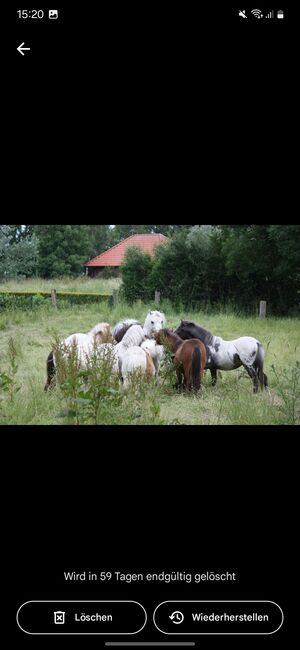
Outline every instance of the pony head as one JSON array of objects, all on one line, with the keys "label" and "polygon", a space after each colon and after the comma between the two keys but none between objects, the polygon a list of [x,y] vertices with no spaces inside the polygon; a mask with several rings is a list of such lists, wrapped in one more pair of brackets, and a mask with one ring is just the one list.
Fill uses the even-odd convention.
[{"label": "pony head", "polygon": [[90,330],[89,335],[95,338],[96,343],[103,343],[112,342],[112,335],[111,328],[109,324],[104,322],[100,322],[102,323],[99,323]]},{"label": "pony head", "polygon": [[172,336],[173,332],[173,330],[164,328],[166,329],[162,329],[155,333],[154,337],[156,342],[158,346],[168,345],[169,340]]},{"label": "pony head", "polygon": [[166,321],[164,313],[157,311],[150,311],[147,316],[144,325],[144,331],[146,335],[150,338],[154,338],[155,334],[165,327]]},{"label": "pony head", "polygon": [[191,338],[197,338],[196,326],[194,322],[186,320],[182,320],[180,325],[175,329],[175,333],[181,337],[184,340]]}]

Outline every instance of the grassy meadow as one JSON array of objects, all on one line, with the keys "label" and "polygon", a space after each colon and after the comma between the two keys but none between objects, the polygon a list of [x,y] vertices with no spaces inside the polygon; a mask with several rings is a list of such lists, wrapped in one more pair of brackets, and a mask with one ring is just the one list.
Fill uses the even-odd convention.
[{"label": "grassy meadow", "polygon": [[[266,348],[265,371],[269,378],[270,393],[263,392],[253,395],[251,381],[243,368],[221,373],[216,386],[212,388],[209,370],[204,375],[202,394],[196,396],[191,394],[179,394],[173,387],[176,376],[169,372],[164,372],[158,382],[152,381],[124,391],[120,383],[115,384],[108,390],[100,391],[96,415],[90,416],[89,409],[84,409],[83,398],[77,401],[81,404],[75,420],[71,412],[69,396],[59,386],[45,393],[46,361],[54,335],[63,338],[74,332],[86,332],[98,322],[106,321],[113,325],[122,317],[134,317],[143,322],[148,311],[155,308],[154,304],[145,305],[138,301],[133,307],[120,303],[114,307],[94,304],[54,309],[51,305],[41,307],[33,311],[1,311],[0,316],[0,423],[14,425],[83,424],[123,424],[244,425],[300,424],[300,320],[293,318],[268,318],[261,320],[257,317],[242,317],[229,312],[208,315],[202,312],[175,311],[168,302],[162,303],[161,308],[165,313],[168,327],[176,327],[182,318],[191,319],[223,338],[230,339],[245,335],[257,337]],[[84,278],[78,280],[10,282],[0,285],[0,290],[37,290],[44,291],[53,287],[63,290],[106,292],[118,287],[120,280],[92,280]]]},{"label": "grassy meadow", "polygon": [[109,293],[113,291],[113,289],[118,289],[121,283],[121,278],[112,278],[108,279],[98,278],[91,278],[86,276],[82,276],[77,278],[69,278],[51,279],[33,278],[21,280],[19,279],[4,281],[0,282],[0,292],[5,291],[23,291],[46,292],[50,293],[52,288],[55,288],[57,291],[95,293]]}]

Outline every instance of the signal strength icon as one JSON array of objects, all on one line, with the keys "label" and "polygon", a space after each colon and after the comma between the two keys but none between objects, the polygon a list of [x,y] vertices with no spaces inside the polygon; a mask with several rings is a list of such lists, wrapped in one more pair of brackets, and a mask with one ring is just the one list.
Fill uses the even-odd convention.
[{"label": "signal strength icon", "polygon": [[274,12],[273,10],[269,12],[265,17],[268,19],[274,18]]},{"label": "signal strength icon", "polygon": [[263,14],[262,14],[261,10],[257,9],[253,9],[252,11],[251,9],[251,13],[258,19],[263,18]]}]

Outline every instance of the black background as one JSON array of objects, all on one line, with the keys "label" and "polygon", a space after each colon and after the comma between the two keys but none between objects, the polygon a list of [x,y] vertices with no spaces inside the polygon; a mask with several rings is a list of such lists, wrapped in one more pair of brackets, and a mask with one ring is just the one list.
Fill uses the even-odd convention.
[{"label": "black background", "polygon": [[[40,27],[40,36],[29,34],[37,26],[23,28],[12,21],[11,119],[14,126],[11,147],[11,211],[35,222],[94,222],[142,217],[146,223],[155,213],[174,222],[198,215],[201,223],[216,217],[218,222],[266,221],[287,218],[293,174],[290,150],[295,88],[292,71],[295,51],[290,14],[284,25],[230,20],[225,7],[179,8],[162,3],[123,9],[116,4],[71,16],[65,5],[63,23]],[[24,636],[15,623],[15,614],[22,601],[38,598],[106,598],[94,583],[66,584],[62,577],[65,570],[186,570],[236,570],[238,583],[179,587],[126,585],[111,593],[113,598],[134,598],[151,609],[166,598],[269,599],[279,603],[285,614],[285,624],[278,633],[269,637],[243,637],[242,647],[285,647],[289,623],[287,581],[293,569],[290,563],[293,514],[292,430],[285,428],[192,428],[188,430],[92,428],[88,429],[12,427],[5,430],[9,461],[8,496],[8,565],[13,604],[10,617],[17,647],[41,647],[41,638]],[[102,647],[98,638],[72,638],[72,647]],[[67,639],[42,637],[42,647],[65,647]],[[22,58],[15,47],[32,37],[32,53]],[[224,645],[225,638],[201,637],[201,646]],[[230,646],[241,648],[241,637],[230,637]],[[146,640],[154,638],[152,629],[148,629]],[[56,28],[55,45],[49,33]]]},{"label": "black background", "polygon": [[[151,622],[153,610],[162,600],[175,599],[273,600],[283,608],[285,621],[278,633],[265,637],[243,637],[243,647],[285,647],[290,622],[289,583],[292,575],[293,531],[292,503],[295,486],[292,477],[294,469],[287,443],[283,445],[282,436],[293,434],[289,428],[260,428],[194,427],[183,434],[182,429],[149,427],[137,428],[80,428],[78,435],[74,428],[27,427],[18,440],[18,460],[14,468],[14,477],[20,493],[15,506],[14,537],[15,541],[12,622],[21,603],[33,599],[134,599],[147,609],[149,623],[136,640],[162,640]],[[128,572],[181,571],[191,572],[228,571],[236,573],[236,582],[188,584],[123,583],[65,582],[64,571],[84,572],[107,570]],[[43,646],[101,647],[107,639],[100,637],[43,638]],[[41,638],[24,635],[14,623],[18,647],[40,647]],[[201,647],[210,647],[226,640],[222,637],[201,637]],[[229,638],[231,647],[240,647],[241,636]]]},{"label": "black background", "polygon": [[[189,8],[174,8],[170,4],[106,3],[104,8],[91,4],[79,11],[79,2],[61,8],[62,20],[41,22],[16,20],[16,13],[11,14],[13,36],[11,97],[13,145],[8,153],[17,169],[12,198],[14,210],[30,210],[39,220],[41,211],[54,217],[78,214],[79,221],[88,213],[90,220],[103,207],[120,218],[142,213],[147,219],[155,210],[167,214],[207,208],[209,215],[221,220],[228,211],[240,221],[248,210],[258,218],[268,218],[272,200],[277,208],[286,204],[289,198],[284,176],[291,161],[293,136],[292,120],[295,115],[297,90],[293,70],[296,58],[296,16],[293,8],[285,8],[287,19],[270,21],[238,19],[237,10],[223,5],[198,9],[190,3]],[[22,57],[15,47],[28,38],[32,50]]]}]

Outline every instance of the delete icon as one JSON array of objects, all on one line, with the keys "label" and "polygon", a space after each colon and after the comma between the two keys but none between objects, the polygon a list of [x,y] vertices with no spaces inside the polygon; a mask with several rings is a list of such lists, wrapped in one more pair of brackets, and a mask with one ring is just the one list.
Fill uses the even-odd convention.
[{"label": "delete icon", "polygon": [[58,10],[49,10],[48,15],[49,19],[57,19],[58,17]]},{"label": "delete icon", "polygon": [[54,623],[57,624],[64,624],[65,622],[65,612],[61,611],[58,611],[54,612]]}]

